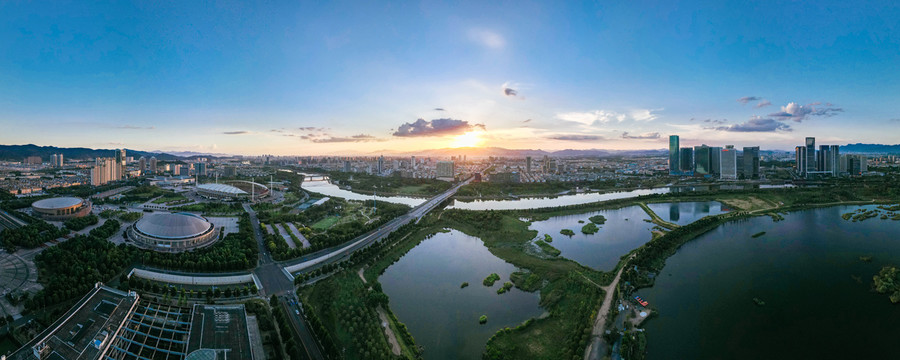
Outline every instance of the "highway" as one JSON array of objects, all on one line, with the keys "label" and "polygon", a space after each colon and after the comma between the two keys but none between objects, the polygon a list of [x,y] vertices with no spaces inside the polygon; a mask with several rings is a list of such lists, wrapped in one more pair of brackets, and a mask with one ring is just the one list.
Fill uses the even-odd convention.
[{"label": "highway", "polygon": [[288,273],[293,274],[299,272],[311,270],[320,266],[342,260],[349,256],[356,251],[366,247],[374,242],[384,238],[404,225],[412,221],[416,222],[441,203],[454,195],[458,189],[472,181],[471,177],[444,192],[430,199],[424,203],[414,208],[405,215],[395,218],[379,228],[361,236],[348,245],[332,252],[310,259],[301,259],[301,261],[293,264],[288,264],[284,268]]}]

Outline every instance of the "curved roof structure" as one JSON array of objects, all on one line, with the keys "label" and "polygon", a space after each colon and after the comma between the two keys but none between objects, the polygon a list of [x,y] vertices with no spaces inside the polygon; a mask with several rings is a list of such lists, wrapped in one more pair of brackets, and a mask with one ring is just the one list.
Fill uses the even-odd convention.
[{"label": "curved roof structure", "polygon": [[207,183],[205,184],[201,184],[196,187],[199,189],[204,190],[226,194],[241,195],[249,194],[247,192],[236,187],[225,184]]},{"label": "curved roof structure", "polygon": [[67,208],[80,205],[84,202],[82,199],[75,197],[55,197],[57,198],[52,198],[35,201],[32,205],[32,207],[42,209],[60,209]]},{"label": "curved roof structure", "polygon": [[172,214],[162,213],[154,213],[145,216],[134,225],[135,229],[146,235],[161,239],[183,239],[198,236],[208,231],[213,226],[205,219],[197,215],[186,213],[176,213]]},{"label": "curved roof structure", "polygon": [[188,354],[185,358],[185,360],[216,360],[217,356],[216,351],[212,349],[198,349]]}]

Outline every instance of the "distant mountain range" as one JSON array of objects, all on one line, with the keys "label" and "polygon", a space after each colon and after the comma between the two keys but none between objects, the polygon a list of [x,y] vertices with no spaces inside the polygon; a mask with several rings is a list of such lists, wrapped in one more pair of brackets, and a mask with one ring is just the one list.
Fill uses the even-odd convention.
[{"label": "distant mountain range", "polygon": [[900,144],[893,145],[877,144],[866,144],[859,143],[855,144],[851,144],[840,146],[840,153],[858,153],[881,154],[900,154]]},{"label": "distant mountain range", "polygon": [[392,156],[456,156],[460,155],[471,156],[521,157],[527,156],[540,157],[544,156],[565,157],[588,157],[595,156],[599,157],[622,156],[644,156],[649,155],[653,156],[666,154],[667,150],[663,149],[649,150],[614,150],[592,149],[579,150],[577,149],[569,149],[553,151],[548,151],[537,149],[508,149],[496,147],[486,147],[484,148],[452,148],[434,149],[415,151],[402,151],[382,150],[369,153],[376,156],[382,154]]},{"label": "distant mountain range", "polygon": [[[0,160],[21,161],[30,156],[40,156],[44,162],[49,162],[51,155],[56,154],[63,154],[65,160],[85,160],[98,157],[115,157],[115,149],[109,149],[69,148],[62,148],[51,146],[40,146],[29,144],[27,145],[0,145]],[[126,149],[126,156],[130,156],[136,158],[143,156],[148,157],[155,157],[159,160],[165,160],[169,161],[178,160],[184,160],[185,157],[159,152],[160,153],[141,151]]]}]

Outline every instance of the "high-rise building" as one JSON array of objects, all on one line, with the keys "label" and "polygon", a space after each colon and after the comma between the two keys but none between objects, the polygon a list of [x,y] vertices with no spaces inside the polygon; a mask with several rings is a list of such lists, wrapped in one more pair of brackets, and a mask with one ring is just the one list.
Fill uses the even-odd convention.
[{"label": "high-rise building", "polygon": [[42,160],[40,156],[30,156],[26,158],[25,158],[24,162],[27,164],[36,165],[42,164]]},{"label": "high-rise building", "polygon": [[678,135],[670,135],[669,140],[669,175],[677,175],[681,173],[682,168],[680,160],[681,155],[680,153],[680,140]]},{"label": "high-rise building", "polygon": [[706,144],[694,147],[694,175],[705,175],[710,173],[710,149]]},{"label": "high-rise building", "polygon": [[721,159],[722,147],[710,147],[710,174],[718,176],[721,174]]},{"label": "high-rise building", "polygon": [[802,177],[807,177],[807,147],[801,146],[796,146],[795,149],[795,159],[797,171]]},{"label": "high-rise building", "polygon": [[694,161],[693,158],[693,149],[689,147],[685,147],[680,149],[680,160],[681,170],[682,174],[692,174]]},{"label": "high-rise building", "polygon": [[138,163],[138,167],[139,173],[143,174],[146,170],[147,166],[147,159],[143,156],[139,158]]},{"label": "high-rise building", "polygon": [[196,172],[196,174],[200,176],[207,176],[207,164],[203,162],[199,162],[195,164]]},{"label": "high-rise building", "polygon": [[806,159],[805,163],[806,167],[806,173],[817,171],[816,164],[817,166],[816,158],[815,141],[815,137],[806,137]]},{"label": "high-rise building", "polygon": [[106,184],[117,179],[118,165],[115,158],[95,158],[95,165],[91,171],[91,184],[95,186]]},{"label": "high-rise building", "polygon": [[157,173],[157,160],[155,157],[151,157],[149,161],[149,163],[150,173],[155,174]]},{"label": "high-rise building", "polygon": [[416,157],[415,156],[411,156],[411,158],[410,167],[415,170],[417,167]]},{"label": "high-rise building", "polygon": [[384,157],[383,155],[379,157],[377,162],[377,166],[376,170],[378,175],[380,175],[383,173],[384,169]]},{"label": "high-rise building", "polygon": [[526,173],[531,173],[532,159],[532,157],[530,156],[526,156]]},{"label": "high-rise building", "polygon": [[825,161],[826,171],[830,171],[833,176],[839,176],[841,172],[840,165],[840,156],[839,145],[830,145],[828,151]]},{"label": "high-rise building", "polygon": [[346,172],[351,172],[352,168],[351,166],[351,162],[349,160],[345,160],[343,164],[343,171]]},{"label": "high-rise building", "polygon": [[455,173],[454,164],[452,161],[438,161],[436,167],[436,178],[453,178]]},{"label": "high-rise building", "polygon": [[725,148],[720,150],[720,178],[723,179],[733,180],[737,179],[737,151],[733,145],[727,145]]},{"label": "high-rise building", "polygon": [[50,163],[51,167],[59,168],[64,166],[63,155],[64,154],[52,154]]},{"label": "high-rise building", "polygon": [[742,171],[744,178],[749,179],[758,179],[760,174],[760,150],[758,146],[752,147],[743,147],[743,167]]}]

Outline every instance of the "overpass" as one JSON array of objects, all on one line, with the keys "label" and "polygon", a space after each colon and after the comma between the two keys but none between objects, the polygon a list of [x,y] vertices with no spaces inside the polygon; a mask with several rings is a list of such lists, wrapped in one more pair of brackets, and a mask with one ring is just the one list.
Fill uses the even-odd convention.
[{"label": "overpass", "polygon": [[290,275],[291,280],[293,280],[293,274],[314,268],[322,265],[339,261],[349,256],[354,252],[367,246],[376,241],[383,239],[396,230],[412,221],[418,222],[423,217],[444,201],[453,196],[461,187],[470,183],[473,178],[469,178],[414,208],[406,214],[390,221],[378,229],[372,231],[359,237],[347,245],[334,251],[315,258],[301,261],[284,267],[285,272]]}]

